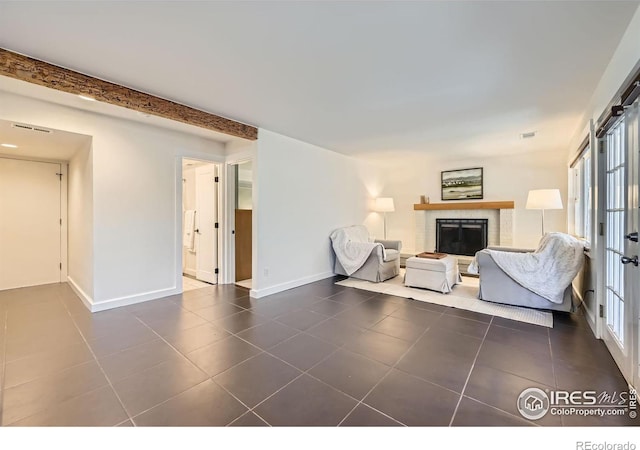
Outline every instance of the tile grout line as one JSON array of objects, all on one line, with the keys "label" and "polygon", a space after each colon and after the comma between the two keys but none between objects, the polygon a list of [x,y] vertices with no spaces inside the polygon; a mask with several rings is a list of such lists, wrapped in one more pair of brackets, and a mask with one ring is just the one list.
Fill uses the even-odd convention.
[{"label": "tile grout line", "polygon": [[507,415],[519,420],[520,421],[528,425],[532,425],[535,426],[540,427],[542,426],[534,422],[528,422],[521,417],[519,417],[514,414],[510,412],[484,402],[473,397],[466,397],[485,406],[493,409]]},{"label": "tile grout line", "polygon": [[[353,412],[360,404],[364,404],[369,407],[379,412],[377,409],[366,403],[363,402],[379,384],[386,379],[391,372],[396,368],[398,364],[404,357],[408,352],[412,350],[420,339],[432,328],[430,324],[407,349],[396,361],[374,386],[365,394],[345,417],[339,422],[338,426],[340,426]],[[385,414],[384,415],[389,417],[405,426],[405,424],[394,418]],[[441,318],[444,314],[443,310],[438,318]]]},{"label": "tile grout line", "polygon": [[491,316],[491,319],[484,334],[482,341],[477,351],[470,369],[467,375],[465,382],[461,391],[458,401],[454,410],[448,426],[451,427],[452,425],[464,395],[467,386],[479,355],[482,348],[486,340],[486,338],[492,325],[495,316]]},{"label": "tile grout line", "polygon": [[[57,375],[71,369],[73,369],[89,363],[90,361],[85,361],[71,365],[44,375],[41,375],[14,385],[9,386],[9,389],[17,387],[38,380],[47,376],[52,376]],[[157,340],[149,340],[151,341],[142,342],[129,347],[124,348],[111,353],[106,354],[101,357],[106,358],[112,357],[133,349],[155,342]],[[12,363],[47,352],[40,352],[10,361]],[[87,342],[83,342],[71,345],[80,345],[81,343],[87,345]],[[147,368],[156,367],[159,363]]]},{"label": "tile grout line", "polygon": [[[253,407],[249,407],[223,386],[218,383],[211,376],[211,380],[239,401],[262,420],[270,426],[273,426],[257,413],[253,410],[298,379],[304,376],[305,374],[316,379],[316,378],[309,374],[308,371],[325,361],[342,348],[340,345],[340,347],[336,346],[337,348],[315,364],[306,370],[301,370],[290,363],[271,353],[267,350],[262,350],[262,353],[255,355],[214,376],[217,376],[228,371],[252,358],[256,357],[263,353],[264,353],[276,359],[293,368],[301,373],[284,385],[262,400]],[[286,340],[288,340],[305,333],[301,332],[296,335]],[[240,339],[252,345],[254,345],[240,337],[236,336]],[[269,348],[270,349],[278,345],[277,344]],[[331,386],[330,387],[337,390],[337,389]]]},{"label": "tile grout line", "polygon": [[[213,376],[211,376],[199,367],[185,355],[171,344],[152,328],[139,317],[132,314],[136,319],[155,334],[175,351],[181,355],[184,359],[198,370],[206,374],[208,377],[207,379],[212,381],[244,406],[248,410],[242,414],[233,421],[235,421],[248,412],[252,412],[255,414],[269,426],[271,426],[267,421],[256,413],[252,409],[224,387],[219,384],[213,380],[214,377],[219,375],[255,357],[262,353],[266,353],[275,358],[281,361],[297,370],[301,370],[294,366],[283,360],[282,360],[276,356],[269,353],[258,346],[248,341],[242,337],[237,335],[238,334],[261,325],[263,324],[259,324],[253,327],[250,327],[239,332],[235,333],[222,327],[215,325],[207,319],[203,317],[209,325],[215,326],[229,333],[231,335],[226,337],[215,342],[221,341],[230,337],[234,337],[256,348],[262,352],[255,355],[251,356],[241,361],[229,368]],[[186,390],[172,396],[164,401],[157,404],[140,413],[135,415],[134,417],[137,417],[146,412],[160,405],[165,403],[170,400],[185,392]],[[299,332],[287,340],[304,333],[301,330],[294,329]],[[291,382],[303,375],[304,375],[304,372],[297,377],[293,380]],[[190,389],[200,384],[199,383],[189,388]],[[135,423],[131,417],[132,422],[135,427]],[[275,319],[269,319],[269,321],[275,321]],[[243,311],[249,311],[247,308]],[[327,320],[332,317],[327,317],[326,321]],[[289,327],[293,329],[295,328]],[[207,347],[206,346],[200,348]],[[158,365],[154,365],[154,367]],[[287,383],[287,385],[289,384],[291,383]],[[256,314],[258,313],[253,313]],[[262,316],[265,317],[267,316]],[[268,322],[263,322],[266,323]],[[194,328],[196,327],[191,327]],[[206,344],[209,345],[211,344]],[[278,345],[280,344],[275,344]]]},{"label": "tile grout line", "polygon": [[243,403],[243,402],[214,381],[211,376],[192,386],[185,390],[170,396],[170,397],[134,415],[131,420],[135,427],[136,425],[133,419],[137,418],[146,413],[157,407],[165,404],[189,390],[201,385],[209,381],[214,382],[218,386],[224,390],[231,395],[247,409],[247,411],[245,411],[239,416],[232,420],[234,421],[241,417],[248,412],[249,409],[247,405]]},{"label": "tile grout line", "polygon": [[132,426],[136,427],[135,426],[135,425],[131,419],[127,419],[115,425],[114,426],[114,427],[118,427],[127,422],[131,422]]},{"label": "tile grout line", "polygon": [[[558,388],[558,381],[556,377],[556,373],[555,369],[556,363],[554,356],[553,347],[551,341],[551,333],[548,329],[547,332],[547,336],[550,354],[551,362],[551,367],[553,376],[554,384],[554,388]],[[561,426],[564,426],[564,417],[562,414],[560,417],[560,422]]]},{"label": "tile grout line", "polygon": [[[468,375],[467,377],[467,381],[465,382],[465,386],[462,393],[455,410],[454,413],[454,417],[452,417],[452,422],[457,414],[461,400],[464,396],[464,391],[466,391],[466,388],[470,379],[471,373],[472,373],[476,363],[479,353],[476,353],[476,357],[472,366],[471,370]],[[493,409],[517,418],[517,415],[501,410],[501,409],[491,405],[485,404],[484,402],[474,399],[473,400],[478,402],[479,403],[489,407]],[[241,416],[247,415],[248,412],[252,412],[258,416],[258,418],[266,423],[267,422],[253,411],[253,408],[248,408],[247,406],[247,411],[246,411],[237,418],[232,421],[231,423],[232,423],[240,419]],[[326,383],[321,380],[319,380],[311,375],[309,375],[311,378],[315,379],[321,383],[326,385],[333,389],[338,391],[351,398],[354,398],[332,386],[327,383]],[[393,420],[396,420],[391,417],[386,415],[386,414],[381,412],[374,408],[369,405],[362,400],[357,402],[359,402],[359,404],[363,404],[367,407],[374,409],[374,411],[377,411]],[[548,329],[547,331],[547,337],[550,348],[551,355],[552,359],[552,363],[553,363],[553,350],[551,347],[552,342],[551,341],[551,334],[550,336]],[[67,305],[66,301],[62,299],[62,305],[66,308],[69,315],[72,315],[68,312],[75,306],[71,304]],[[340,346],[325,358],[326,359],[330,357],[334,354],[341,349],[345,349],[347,344],[344,343]],[[72,316],[72,320],[77,329],[79,329],[78,324],[79,323],[81,323],[75,320],[74,319],[73,321],[74,317],[78,317],[79,320],[80,318],[80,314],[79,313],[74,316],[73,314]],[[340,313],[337,314],[332,316],[325,317],[327,318],[323,320],[317,324],[313,325],[315,326],[327,321],[331,318],[336,318]],[[6,353],[8,345],[6,341],[6,339],[4,339],[3,345],[0,349],[2,351],[4,351],[6,357]],[[121,351],[115,352],[112,354],[117,354],[125,351],[131,348],[132,348],[136,347],[140,345],[144,345],[146,343],[142,343],[135,346],[120,350]],[[0,368],[4,372],[6,372],[6,368],[7,362],[5,358],[3,358],[2,368],[1,366]],[[552,367],[555,385],[557,385],[556,374],[556,369],[554,365],[552,364]],[[286,341],[300,335],[301,334],[309,335],[306,331],[301,331],[297,334],[285,340]],[[490,324],[489,328],[497,323],[495,320],[495,317],[492,317],[489,323]],[[388,314],[384,314],[384,317],[377,322],[375,323],[378,323],[383,320],[385,320],[385,319],[393,314],[393,312]],[[303,372],[303,374],[310,370],[312,370],[316,365],[321,364],[324,360],[320,361],[320,362]],[[84,343],[85,345],[89,345],[85,337],[82,333],[82,331],[80,331],[81,336],[83,337]],[[374,324],[369,327],[363,329],[365,330],[374,331],[371,329],[377,325],[375,324]],[[127,420],[131,420],[131,422],[135,427],[135,425],[132,419],[128,419],[121,422],[119,423],[121,424],[127,422]],[[260,347],[257,348],[263,352],[268,354],[271,356],[275,356],[273,355],[267,351],[263,351]],[[434,328],[432,327],[427,327],[427,329],[422,333],[418,339],[423,336],[425,332],[427,332],[429,328]],[[358,356],[360,356],[366,359],[371,360],[373,360],[372,359],[366,356],[358,354]],[[412,374],[406,374],[414,378],[423,379],[419,377]],[[6,333],[6,330],[8,326],[7,320],[5,320],[4,327]],[[485,333],[485,337],[481,343],[481,349],[484,344],[487,333]],[[281,323],[276,320],[277,319],[266,318],[270,321],[274,321],[277,323]],[[97,361],[97,356],[92,352],[91,351],[93,359]],[[311,336],[319,340],[320,341],[325,341],[321,338],[320,338],[316,336],[310,335]],[[104,386],[97,388],[87,392],[93,392],[99,389],[102,389]],[[358,303],[361,304],[375,297],[375,296]],[[333,301],[329,299],[331,298],[319,298],[319,300],[328,300]],[[433,383],[428,380],[423,380],[432,384],[436,385],[438,384]],[[349,305],[348,308],[352,308],[358,305]],[[3,312],[5,312],[5,319],[8,314],[8,310]],[[237,336],[234,332],[229,334],[237,337]],[[238,305],[234,305],[239,308],[244,309],[244,308]],[[258,347],[252,344],[247,341],[244,342],[247,342],[254,347]],[[398,364],[398,362],[395,363],[393,367],[396,367]],[[188,311],[193,312],[193,311],[186,309],[188,308],[182,308]],[[302,309],[310,309],[307,307],[302,307]],[[281,360],[282,361],[286,364],[291,365],[285,361]],[[138,321],[142,321],[143,320],[137,317]],[[400,360],[404,357],[404,353],[400,358]],[[76,398],[79,396],[74,396],[70,399]],[[205,321],[210,324],[211,324],[211,322],[207,320]],[[64,297],[65,299],[64,294],[61,293],[60,295]],[[87,394],[85,393],[81,394],[80,395],[80,396],[85,395]],[[347,415],[347,417],[351,414],[353,410]],[[521,331],[523,330],[514,329],[517,331]],[[269,347],[269,350],[270,349],[276,346],[271,346],[273,347]],[[161,335],[160,337],[163,341],[164,340]],[[506,326],[506,328],[513,329],[507,326]],[[74,365],[76,366],[72,366],[72,367],[76,367],[79,365]],[[106,377],[108,381],[110,381],[108,377]],[[466,398],[474,398],[469,396]],[[0,419],[1,417],[1,409],[0,411]],[[235,365],[242,364],[242,362],[237,364]],[[386,377],[388,376],[388,372],[385,376]],[[370,395],[371,390],[368,394],[366,395]],[[245,340],[241,338],[238,339],[240,339],[244,341]],[[0,397],[0,402],[2,399],[2,397]],[[446,313],[441,313],[441,315],[447,313],[445,312]],[[132,313],[131,316],[135,317]],[[219,327],[216,325],[212,325],[217,327]],[[182,351],[178,353],[182,354]],[[568,358],[567,361],[571,361]],[[300,378],[301,375],[296,378]],[[2,395],[2,392],[0,392],[0,395]],[[279,360],[280,358],[275,357]],[[345,418],[341,423],[344,422]],[[81,364],[87,364],[85,363],[87,362],[83,363]],[[128,413],[126,415],[130,416]],[[473,319],[468,319],[471,320],[475,320]],[[334,294],[334,296],[336,295],[338,294]],[[242,330],[243,332],[246,330]],[[1,357],[2,353],[0,353]],[[507,371],[507,373],[511,373],[509,372]],[[204,325],[204,322],[203,324],[200,325]],[[286,323],[285,326],[287,326]],[[80,342],[77,343],[80,344]],[[351,352],[350,349],[349,352]],[[248,358],[249,359],[253,357]],[[562,358],[559,359],[562,360]],[[269,425],[268,422],[267,425]],[[345,311],[347,310],[346,308]],[[249,327],[252,328],[254,327]],[[391,336],[394,337],[396,336]],[[275,344],[278,345],[280,344]],[[258,355],[253,355],[256,356]],[[5,386],[0,386],[3,387]],[[356,407],[358,406],[357,404]],[[45,408],[48,409],[50,408]],[[126,408],[125,411],[126,413]]]},{"label": "tile grout line", "polygon": [[69,315],[75,328],[78,332],[92,355],[99,369],[105,378],[108,384],[122,408],[125,413],[134,426],[136,426],[132,419],[130,414],[126,408],[122,400],[119,395],[115,389],[111,380],[105,371],[97,356],[89,344],[88,341],[77,324],[65,303],[61,302]]},{"label": "tile grout line", "polygon": [[[329,358],[345,345],[339,346],[325,357],[309,368],[303,371],[290,363],[273,354],[268,351],[272,348],[303,334],[317,339],[328,344],[336,345],[307,333],[303,330],[296,330],[298,333],[272,346],[265,350],[252,343],[240,336],[236,333],[232,333],[233,336],[261,350],[261,353],[254,355],[215,375],[210,377],[211,381],[221,388],[249,410],[227,425],[228,426],[249,412],[253,413],[269,426],[272,427],[270,423],[254,410],[263,403],[306,374],[320,382],[346,395],[349,395],[307,373],[309,371]],[[224,373],[251,359],[264,353],[295,369],[301,373],[287,383],[259,402],[255,406],[250,407],[226,388],[215,381],[215,377]],[[330,316],[321,321],[309,328],[312,328],[331,319],[336,316]],[[275,318],[269,320],[279,323],[276,319],[288,313],[285,313]],[[240,333],[256,327],[251,327],[239,332]],[[290,328],[295,329],[295,328],[284,325]]]},{"label": "tile grout line", "polygon": [[[262,352],[267,354],[272,357],[301,372],[300,374],[281,387],[251,408],[248,409],[255,414],[268,425],[271,426],[268,422],[257,413],[255,412],[255,408],[256,408],[269,399],[303,376],[306,375],[315,380],[329,387],[358,402],[359,400],[347,393],[346,393],[335,387],[330,385],[322,380],[317,378],[308,372],[328,359],[332,356],[337,352],[345,347],[346,343],[336,347],[336,349],[325,357],[312,366],[307,369],[303,371],[277,356],[271,353],[267,350],[264,350],[258,347]],[[329,344],[336,345],[330,342],[301,331],[301,332],[281,342],[281,343],[300,335],[300,334],[304,334],[320,340]],[[212,376],[211,380],[240,402],[242,404],[246,407],[249,407],[223,386],[214,381]],[[255,357],[259,355],[255,355],[214,376],[217,376],[231,369],[236,366],[245,362],[250,359]],[[234,334],[234,336],[250,344],[255,346],[255,345],[239,336]],[[318,325],[334,317],[336,317],[332,316],[320,322],[314,326]],[[382,414],[403,425],[402,423],[383,413]],[[268,348],[270,349],[280,344],[280,343]],[[358,355],[370,360],[371,359],[358,354]],[[350,410],[349,414],[352,412]]]},{"label": "tile grout line", "polygon": [[[222,386],[221,386],[213,380],[213,376],[208,378],[212,381],[218,386],[219,386],[248,409],[239,416],[229,423],[230,424],[234,423],[242,417],[248,414],[248,412],[252,412],[254,414],[267,425],[272,426],[268,422],[254,411],[254,409],[290,384],[301,377],[306,374],[311,378],[316,380],[321,383],[341,393],[357,402],[356,407],[354,407],[340,423],[341,424],[345,421],[348,416],[361,404],[362,404],[397,422],[402,425],[405,425],[392,417],[374,408],[367,404],[362,400],[357,399],[335,387],[319,379],[308,373],[311,370],[329,358],[337,352],[343,349],[348,352],[357,354],[358,356],[362,357],[367,360],[376,361],[366,356],[350,350],[346,349],[347,343],[344,343],[335,349],[324,358],[306,370],[299,375],[280,389],[272,394],[252,408],[250,408]],[[79,328],[77,323],[73,316],[70,312],[69,308],[64,301],[60,301],[62,305],[66,310],[68,315],[71,316],[72,321],[75,327],[80,333],[85,345],[87,345],[94,359],[97,363],[113,391],[123,407],[123,408],[129,419],[124,420],[117,425],[119,425],[128,421],[129,420],[135,427],[135,422],[122,403],[119,397],[113,388],[111,381],[102,368],[99,362],[97,357],[89,345],[87,339]],[[330,319],[335,318],[342,313],[349,310],[370,300],[376,296],[370,297],[355,305],[346,305],[345,303],[346,309],[332,316],[327,316],[321,321],[308,328],[305,330],[299,330],[289,326],[290,325],[283,324],[281,325],[294,329],[298,333],[270,347],[269,346],[269,350],[283,342],[285,342],[303,334],[310,336],[319,340],[320,341],[327,342],[333,345],[336,345],[332,343],[316,336],[311,335],[307,333],[307,330],[323,323]],[[370,394],[372,390],[376,388],[389,374],[398,364],[401,359],[406,355],[406,353],[412,349],[420,338],[427,332],[428,332],[431,327],[432,326],[428,326],[418,337],[415,341],[400,357],[396,362],[382,378],[368,393],[363,397],[363,399]],[[145,326],[150,329],[153,333],[166,343],[177,352],[184,358],[193,365],[199,370],[203,371],[195,364],[180,351],[175,348],[175,347],[165,340],[163,336],[156,332],[151,326],[146,324],[143,319],[134,315],[133,313],[127,313],[132,317],[136,318],[138,322],[140,322]],[[301,370],[284,360],[274,355],[267,350],[264,350],[256,345],[238,336],[237,333],[230,332],[229,332],[230,336],[233,336],[247,343],[252,346],[257,348],[261,353],[265,353],[277,359],[290,366],[295,368],[297,370]],[[389,313],[384,313],[383,317],[368,327],[364,327],[361,329],[367,331],[376,332],[372,328],[382,321],[391,316],[392,317],[393,312],[397,311],[398,307]],[[469,380],[472,371],[478,356],[479,352],[478,352],[474,360],[474,364],[471,369],[467,377],[467,381],[465,383],[465,387],[454,412],[454,418],[457,411],[458,407],[463,396],[464,391]],[[269,321],[263,323],[255,326],[259,326],[269,322],[275,322],[279,324],[282,323],[277,321],[277,318],[289,313],[285,313],[280,316],[276,316],[275,318],[270,318],[265,316]],[[142,345],[149,344],[147,343],[142,343],[118,351],[111,354],[114,355]],[[164,402],[159,403],[158,405],[154,405],[151,409],[183,393],[185,391],[182,391]],[[245,310],[251,310],[251,308],[247,309],[243,308],[242,306],[236,305],[225,300],[222,301],[236,306],[241,309]],[[227,332],[229,331],[215,324],[214,326],[209,320],[205,319],[207,323],[218,328],[223,329]],[[5,313],[5,324],[4,322],[5,333],[6,335],[7,323],[6,318],[8,314],[8,309]],[[235,364],[232,368],[254,357],[260,354],[249,357],[245,360]],[[195,312],[181,306],[182,305],[177,305],[182,309],[193,313],[197,315]],[[3,343],[3,347],[2,351],[6,353],[6,338]],[[3,357],[2,371],[5,371],[6,362]],[[318,297],[318,300],[325,300],[334,301],[327,297],[321,298]],[[87,392],[87,393],[96,391],[105,387],[103,386],[97,388]],[[298,310],[305,310],[309,311],[308,306],[303,306]],[[504,412],[501,409],[494,407],[490,405],[486,405],[499,411]],[[492,317],[489,323],[488,331],[493,321],[494,317]],[[86,392],[77,396],[73,396],[70,400],[86,394]],[[481,348],[485,340],[487,333],[485,331],[485,335],[481,344]],[[239,332],[240,333],[256,327],[250,327],[246,329]],[[408,375],[419,379],[423,379],[409,373]],[[205,325],[204,324],[197,325],[193,327],[188,327],[187,329],[194,328],[198,326]],[[423,380],[437,386],[437,384],[433,383],[428,380]],[[145,413],[143,412],[135,415],[134,417],[138,417],[139,415]],[[440,317],[446,313],[446,311],[440,313]],[[474,399],[474,401],[484,404],[483,402]],[[226,338],[223,338],[213,342],[217,342]],[[511,416],[518,417],[506,412],[504,413],[510,414]],[[192,387],[197,386],[202,383],[199,383]],[[421,308],[429,311],[431,311],[425,308]],[[388,335],[387,336],[395,337],[396,336]],[[397,318],[400,320],[404,320],[405,319]],[[466,319],[464,316],[460,318]],[[86,364],[86,362],[78,365]],[[320,313],[315,313],[318,314],[325,315]],[[554,374],[554,381],[555,379],[555,372]],[[77,367],[77,365],[71,367]],[[334,296],[339,294],[334,294]],[[0,401],[2,398],[0,396]],[[254,314],[261,315],[256,313]],[[174,304],[176,303],[172,301]],[[156,365],[151,367],[155,367]],[[230,368],[226,370],[230,370]],[[2,394],[0,391],[0,395]],[[549,343],[550,346],[550,340]],[[452,419],[453,422],[453,416]]]},{"label": "tile grout line", "polygon": [[[232,421],[237,420],[251,410],[248,406],[234,395],[214,381],[212,376],[199,367],[184,354],[169,342],[141,318],[132,313],[131,314],[134,318],[154,334],[177,353],[193,367],[207,376],[205,380],[173,395],[161,402],[152,406],[130,418],[131,422],[136,426],[134,419],[147,412],[159,406],[164,404],[177,397],[185,392],[210,380],[230,395],[246,408],[248,409]],[[192,313],[205,320],[208,325],[213,326],[228,333],[230,335],[194,350],[195,351],[217,342],[222,341],[231,337],[235,337],[242,340],[252,346],[256,348],[262,352],[262,349],[247,341],[239,337],[234,333],[224,328],[214,324],[209,320],[186,308],[172,300],[172,303],[180,308]],[[237,305],[231,304],[243,310],[220,318],[228,317],[249,310]],[[253,355],[239,362],[231,367],[234,367],[258,355]],[[157,366],[165,362],[163,361],[141,371],[142,372]],[[185,330],[204,325],[204,323],[193,327],[186,328]],[[227,300],[221,300],[224,302],[230,304]],[[209,293],[203,295],[209,295]],[[261,420],[265,420],[260,417]]]},{"label": "tile grout line", "polygon": [[[216,382],[213,378],[232,369],[237,366],[263,353],[267,353],[271,356],[276,358],[297,370],[299,369],[285,361],[269,353],[265,350],[230,331],[222,328],[220,328],[227,332],[231,335],[215,342],[221,341],[230,337],[234,337],[260,350],[260,353],[251,356],[239,362],[219,373],[213,376],[211,376],[197,365],[154,330],[140,318],[135,316],[138,321],[148,328],[175,351],[184,359],[195,368],[207,375],[207,380],[210,380],[230,395],[246,408],[248,409],[227,425],[229,425],[244,415],[248,412],[252,412],[255,414],[269,426],[271,426],[266,420],[256,413],[246,404],[223,386]],[[146,412],[169,401],[190,389],[203,383],[204,381],[180,392],[134,416],[137,417]],[[263,324],[260,324],[253,327],[248,328],[239,332],[240,333]],[[290,339],[303,333],[300,332],[288,339]],[[305,374],[302,373],[291,382]],[[132,422],[135,424],[132,417]],[[210,324],[213,323],[206,321]]]},{"label": "tile grout line", "polygon": [[[59,374],[67,370],[85,365],[95,361],[101,371],[122,407],[127,416],[130,417],[119,397],[111,385],[110,381],[106,374],[102,368],[84,336],[77,326],[66,304],[59,297],[58,299],[70,317],[74,326],[79,333],[85,345],[88,349],[94,359],[94,361],[86,361],[55,372],[53,375]],[[97,391],[106,387],[107,385],[100,386],[77,395],[74,395],[59,403],[65,403],[83,396]],[[49,410],[56,405],[53,405],[40,410],[34,413],[16,420],[13,423],[23,420],[48,410]],[[39,379],[43,377],[37,377],[32,380],[12,386],[10,387],[13,388]]]},{"label": "tile grout line", "polygon": [[265,419],[255,412],[250,410],[248,410],[248,411],[244,413],[225,426],[225,427],[229,427],[231,426],[243,417],[251,413],[257,416],[266,426],[271,427],[273,426],[268,423],[267,423]]},{"label": "tile grout line", "polygon": [[554,381],[554,388],[558,387],[555,370],[555,362],[553,348],[551,341],[551,334],[547,329],[547,340],[549,347],[550,357],[551,361],[551,365]]},{"label": "tile grout line", "polygon": [[[209,380],[215,382],[211,376],[204,370],[199,367],[184,354],[175,347],[162,336],[147,324],[140,318],[136,316],[136,319],[153,333],[157,336],[177,353],[189,364],[197,370],[205,374],[207,378],[201,382],[196,384],[173,395],[161,402],[150,407],[134,416],[137,417],[149,411],[154,408],[163,404],[191,389]],[[166,362],[164,361],[141,371],[140,373]],[[252,356],[240,362],[239,364],[252,358]],[[218,342],[228,338],[227,337],[214,342]],[[132,422],[135,425],[133,418],[131,418]],[[232,336],[236,336],[233,333]],[[245,406],[244,403],[240,402]]]}]

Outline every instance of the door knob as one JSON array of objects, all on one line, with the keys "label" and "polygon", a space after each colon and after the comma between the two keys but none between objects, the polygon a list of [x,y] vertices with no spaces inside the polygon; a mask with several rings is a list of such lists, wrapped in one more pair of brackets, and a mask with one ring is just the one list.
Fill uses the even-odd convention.
[{"label": "door knob", "polygon": [[635,266],[637,266],[639,265],[638,256],[636,255],[631,258],[630,257],[622,256],[621,259],[622,264],[626,264],[624,265],[631,263]]},{"label": "door knob", "polygon": [[199,229],[195,229],[195,233],[200,234],[200,233]]},{"label": "door knob", "polygon": [[627,239],[634,242],[638,242],[638,232],[633,232],[629,234],[624,236],[625,238],[626,239]]}]

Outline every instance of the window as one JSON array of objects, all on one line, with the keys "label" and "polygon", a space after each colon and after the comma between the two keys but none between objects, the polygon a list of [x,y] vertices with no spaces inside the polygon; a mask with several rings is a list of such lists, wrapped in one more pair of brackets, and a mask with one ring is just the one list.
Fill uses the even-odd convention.
[{"label": "window", "polygon": [[589,241],[591,240],[592,195],[591,178],[591,150],[587,147],[581,156],[576,162],[572,169],[573,173],[574,222],[574,234]]}]

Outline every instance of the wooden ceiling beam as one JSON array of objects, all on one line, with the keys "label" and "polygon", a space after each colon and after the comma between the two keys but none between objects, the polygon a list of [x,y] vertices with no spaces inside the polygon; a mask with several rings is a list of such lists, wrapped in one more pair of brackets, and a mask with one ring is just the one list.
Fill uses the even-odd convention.
[{"label": "wooden ceiling beam", "polygon": [[250,140],[256,140],[258,136],[258,128],[168,100],[148,94],[35,59],[4,49],[0,47],[0,74],[9,77],[77,95],[84,95],[99,101],[195,126],[230,135]]}]

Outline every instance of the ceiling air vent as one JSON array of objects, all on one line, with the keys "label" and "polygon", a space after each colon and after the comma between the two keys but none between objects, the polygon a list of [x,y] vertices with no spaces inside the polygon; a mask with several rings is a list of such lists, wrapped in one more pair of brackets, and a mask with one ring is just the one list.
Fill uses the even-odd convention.
[{"label": "ceiling air vent", "polygon": [[28,131],[36,132],[41,133],[51,134],[53,131],[45,128],[29,125],[27,124],[13,123],[11,127],[21,129]]},{"label": "ceiling air vent", "polygon": [[536,133],[537,132],[533,131],[531,132],[521,133],[520,137],[522,138],[520,139],[529,139],[535,137]]}]

